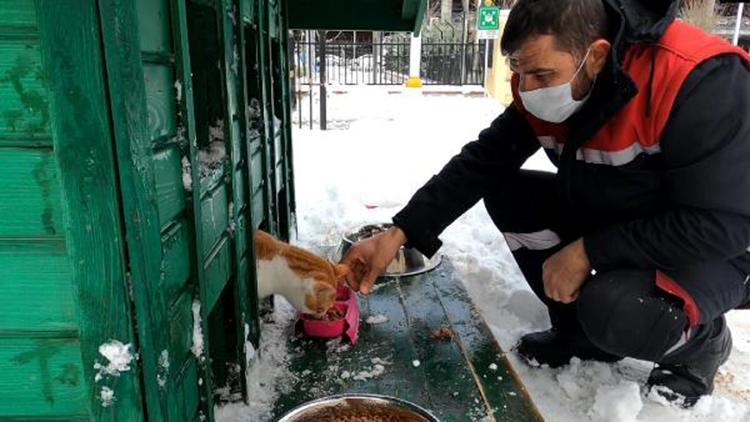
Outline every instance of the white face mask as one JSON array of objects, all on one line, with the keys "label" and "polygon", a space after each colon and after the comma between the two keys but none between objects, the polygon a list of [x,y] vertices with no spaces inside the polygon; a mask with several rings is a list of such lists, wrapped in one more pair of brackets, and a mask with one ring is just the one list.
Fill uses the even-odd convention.
[{"label": "white face mask", "polygon": [[572,83],[583,68],[590,52],[590,47],[581,64],[570,81],[561,85],[524,92],[519,92],[524,108],[533,115],[542,120],[553,123],[560,123],[566,120],[573,114],[581,108],[588,98],[589,94],[582,100],[574,100],[572,92]]}]

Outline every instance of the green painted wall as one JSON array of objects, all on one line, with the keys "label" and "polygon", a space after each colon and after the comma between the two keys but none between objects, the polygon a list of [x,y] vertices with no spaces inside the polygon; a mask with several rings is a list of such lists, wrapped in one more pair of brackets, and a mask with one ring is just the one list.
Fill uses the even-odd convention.
[{"label": "green painted wall", "polygon": [[[245,392],[244,379],[231,380],[224,362],[246,365],[244,343],[249,326],[249,339],[258,344],[259,332],[252,233],[259,226],[287,239],[294,224],[288,74],[285,51],[286,3],[245,0],[0,0],[0,186],[0,351],[0,420],[199,420],[202,414],[212,421],[214,389],[228,385],[232,391]],[[129,344],[138,357],[121,376],[101,374],[94,364],[108,365],[99,347],[114,340]],[[205,352],[200,358],[193,355],[193,303],[200,300]],[[226,160],[202,169],[200,163],[214,139],[224,139]],[[111,390],[115,400],[104,403],[101,395]]]}]

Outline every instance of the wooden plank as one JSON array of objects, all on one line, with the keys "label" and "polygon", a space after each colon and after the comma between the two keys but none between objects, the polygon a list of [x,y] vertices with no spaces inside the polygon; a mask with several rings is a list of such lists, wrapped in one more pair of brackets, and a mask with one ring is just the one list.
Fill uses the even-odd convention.
[{"label": "wooden plank", "polygon": [[0,189],[0,203],[14,205],[0,207],[0,236],[9,237],[50,237],[61,236],[63,232],[60,184],[60,179],[52,150],[40,149],[4,148],[0,150],[0,180],[13,181],[13,183],[4,183]]},{"label": "wooden plank", "polygon": [[274,134],[273,129],[273,109],[271,55],[269,48],[270,43],[269,26],[268,0],[260,0],[258,18],[257,44],[258,90],[261,113],[263,120],[261,125],[263,134],[262,147],[263,172],[264,211],[265,230],[278,236],[278,221],[275,209],[276,198],[273,189],[274,184],[272,163],[273,159],[272,143]]},{"label": "wooden plank", "polygon": [[164,297],[169,298],[165,302],[167,306],[171,306],[173,301],[177,298],[180,292],[185,289],[190,279],[190,249],[189,245],[190,241],[190,234],[186,219],[181,219],[169,227],[167,231],[162,234],[162,251],[161,274],[160,280],[158,286],[158,290]]},{"label": "wooden plank", "polygon": [[213,251],[216,245],[225,234],[229,225],[228,206],[228,189],[225,184],[221,184],[206,197],[202,199],[201,206],[202,224],[201,228],[202,234],[202,251],[204,258]]},{"label": "wooden plank", "polygon": [[[362,392],[395,395],[429,408],[434,406],[428,390],[424,367],[413,367],[412,362],[418,355],[411,333],[408,313],[404,307],[398,281],[383,286],[370,296],[362,299],[362,318],[372,315],[384,315],[388,321],[375,325],[362,324],[358,345],[348,350],[336,352],[329,350],[325,341],[290,338],[288,349],[303,352],[296,358],[291,360],[290,369],[296,376],[296,383],[275,404],[274,414],[278,416],[303,402],[333,394]],[[384,373],[374,378],[362,377],[358,379],[353,378],[372,370],[376,364],[384,365]]]},{"label": "wooden plank", "polygon": [[230,243],[227,238],[223,238],[219,243],[215,251],[207,259],[205,266],[206,279],[205,280],[205,294],[202,298],[208,308],[212,310],[232,274],[232,253],[230,247]]},{"label": "wooden plank", "polygon": [[[6,36],[4,41],[0,36],[0,104],[4,105],[0,113],[0,139],[28,139],[49,138],[50,129],[49,96],[47,86],[47,74],[42,70],[41,55],[39,49],[38,40],[10,39]],[[35,27],[29,27],[29,34],[34,36]]]},{"label": "wooden plank", "polygon": [[173,375],[174,379],[170,380],[169,399],[172,404],[169,409],[169,421],[192,421],[196,418],[200,401],[198,386],[198,376],[196,360],[191,357],[180,365],[174,365],[176,368]]},{"label": "wooden plank", "polygon": [[483,391],[483,395],[489,405],[493,417],[499,421],[537,420],[542,421],[543,419],[534,406],[531,398],[491,333],[481,314],[473,304],[468,294],[459,281],[450,277],[453,271],[450,262],[445,261],[436,273],[436,277],[431,277],[431,281],[450,320],[450,325],[460,344],[467,360],[471,365],[473,372]]},{"label": "wooden plank", "polygon": [[[241,374],[245,373],[248,359],[245,355],[245,346],[247,327],[257,325],[257,314],[251,314],[252,306],[250,301],[257,301],[257,290],[249,290],[247,267],[242,265],[242,259],[244,255],[243,242],[246,238],[245,226],[240,219],[246,200],[250,197],[245,179],[249,178],[247,159],[247,143],[245,126],[246,106],[243,72],[245,65],[242,55],[242,19],[237,19],[241,13],[239,0],[224,0],[220,2],[221,8],[219,23],[223,53],[222,68],[224,84],[225,112],[225,137],[229,142],[227,148],[231,165],[231,177],[229,183],[231,194],[231,202],[227,211],[231,213],[231,224],[233,228],[231,235],[230,249],[232,257],[232,272],[234,276],[232,300],[235,326],[235,338],[242,340],[228,343],[236,346],[235,351],[223,350],[227,360],[236,356]],[[230,388],[240,391],[245,398],[247,389],[245,376],[241,376],[233,380],[226,380]]]},{"label": "wooden plank", "polygon": [[386,366],[387,370],[384,375],[378,378],[378,393],[392,395],[411,401],[428,408],[433,408],[432,399],[427,391],[427,383],[426,374],[422,366],[414,367],[412,363],[418,356],[418,351],[412,338],[412,331],[409,316],[409,310],[405,308],[400,287],[398,281],[382,286],[377,293],[366,298],[365,308],[363,308],[363,320],[370,316],[381,315],[388,319],[382,324],[367,324],[362,321],[361,334],[367,336],[368,349],[374,346],[374,356],[384,356],[391,364]]},{"label": "wooden plank", "polygon": [[37,23],[35,6],[33,2],[27,2],[12,0],[0,0],[0,8],[3,12],[2,16],[0,16],[0,25],[5,26],[11,25],[20,26],[32,26],[36,27]]},{"label": "wooden plank", "polygon": [[140,44],[140,48],[142,52],[165,54],[168,55],[171,51],[171,45],[170,22],[169,9],[167,0],[135,0],[137,13],[137,21]]},{"label": "wooden plank", "polygon": [[157,201],[157,210],[159,217],[159,227],[162,229],[166,228],[173,220],[185,210],[186,204],[186,194],[182,179],[182,173],[181,152],[177,146],[171,146],[153,155],[153,165],[155,189],[156,190],[155,197]]},{"label": "wooden plank", "polygon": [[191,350],[192,343],[193,325],[192,305],[193,299],[192,293],[188,291],[184,291],[169,310],[169,318],[163,322],[162,328],[158,331],[167,336],[167,347],[163,350],[167,350],[170,363],[170,369],[169,378],[175,378],[177,371],[181,366],[180,364],[193,357]]},{"label": "wooden plank", "polygon": [[77,305],[74,295],[73,274],[63,241],[31,242],[20,240],[9,245],[0,242],[0,292],[0,335],[13,331],[36,332],[78,331],[78,320]]},{"label": "wooden plank", "polygon": [[251,192],[255,194],[260,191],[263,187],[264,181],[263,154],[262,150],[259,150],[251,155],[251,165],[250,169],[251,173],[251,181],[252,187]]},{"label": "wooden plank", "polygon": [[[101,344],[115,339],[127,344],[135,342],[131,317],[124,257],[124,239],[121,232],[120,207],[111,134],[104,65],[101,53],[100,22],[96,3],[77,0],[57,0],[53,2],[34,1],[39,23],[44,71],[49,86],[54,146],[63,194],[63,210],[66,216],[65,234],[79,309],[80,347],[76,352],[82,363],[82,385],[86,394],[84,411],[92,420],[113,419],[135,421],[143,420],[139,364],[117,377],[108,377],[96,384],[94,362],[104,360],[97,350]],[[111,407],[103,408],[99,399],[102,386],[109,386],[118,398]],[[115,91],[128,96],[128,90]],[[110,19],[108,27],[116,27]]]},{"label": "wooden plank", "polygon": [[[179,0],[169,0],[171,14],[176,62],[176,70],[177,80],[181,83],[183,92],[182,99],[178,102],[180,113],[182,119],[180,123],[188,142],[188,157],[191,163],[191,177],[193,189],[189,198],[189,206],[187,210],[187,217],[188,223],[194,236],[194,241],[190,243],[191,269],[191,277],[197,285],[197,297],[204,302],[208,293],[206,273],[203,263],[203,257],[202,208],[201,197],[204,189],[200,179],[200,170],[197,157],[198,151],[193,89],[193,77],[187,23],[187,7],[186,2]],[[209,360],[202,357],[197,364],[197,371],[202,382],[200,390],[200,402],[198,407],[203,414],[207,415],[209,422],[213,420],[214,395],[214,383]],[[201,305],[201,328],[204,335],[204,350],[210,350],[210,338],[206,338],[208,331],[209,312],[210,308]],[[186,395],[185,404],[186,408],[195,408]]]},{"label": "wooden plank", "polygon": [[437,417],[444,421],[464,421],[467,417],[474,420],[481,419],[487,412],[481,393],[458,345],[453,342],[438,342],[430,338],[433,332],[442,327],[451,327],[444,309],[440,305],[440,300],[431,284],[430,277],[426,275],[402,278],[401,284],[404,306],[408,310],[411,324],[410,336],[415,345],[416,352],[426,375],[428,392],[434,405],[433,410]]},{"label": "wooden plank", "polygon": [[148,112],[148,122],[150,139],[154,140],[166,138],[173,138],[176,134],[176,99],[175,83],[173,75],[173,70],[172,65],[147,64],[143,66]]},{"label": "wooden plank", "polygon": [[291,65],[288,61],[288,56],[285,52],[285,48],[290,45],[289,40],[289,2],[282,2],[280,10],[282,15],[279,20],[282,26],[281,41],[280,45],[286,47],[280,52],[281,62],[280,82],[282,86],[283,106],[284,159],[284,164],[283,169],[285,181],[284,198],[284,207],[283,211],[287,225],[284,230],[288,232],[290,237],[295,237],[297,232],[296,221],[296,198],[293,159],[293,153],[292,130],[293,118],[291,106],[291,99],[293,94],[291,85],[292,79]]},{"label": "wooden plank", "polygon": [[89,404],[88,383],[85,379],[84,365],[81,359],[79,340],[75,338],[51,339],[3,339],[0,344],[0,414],[3,421],[6,417],[46,416],[61,417],[87,414]]},{"label": "wooden plank", "polygon": [[[477,312],[460,280],[456,278],[449,261],[445,260],[440,269],[424,275],[381,282],[377,290],[367,297],[361,297],[362,319],[375,315],[384,315],[385,323],[361,326],[359,343],[349,350],[334,352],[327,348],[325,342],[295,338],[288,340],[288,348],[295,351],[288,367],[297,381],[275,402],[274,415],[279,416],[296,405],[331,394],[369,392],[394,396],[413,402],[431,410],[442,421],[534,421],[542,419],[482,318]],[[377,377],[358,381],[340,375],[346,371],[353,375],[371,365],[374,357],[385,360],[385,372]],[[452,341],[437,341],[431,338],[432,331],[445,326],[454,332]],[[421,361],[418,367],[411,365],[414,359]],[[489,367],[494,363],[497,367],[496,371]]]},{"label": "wooden plank", "polygon": [[254,23],[255,19],[255,0],[240,0],[242,15],[242,19],[245,23],[250,24]]},{"label": "wooden plank", "polygon": [[155,290],[160,279],[162,260],[161,228],[156,200],[156,182],[153,159],[151,132],[149,125],[146,86],[141,56],[136,4],[132,1],[124,2],[117,0],[99,0],[99,9],[103,38],[104,54],[107,64],[108,85],[119,174],[119,183],[122,194],[122,210],[128,238],[128,253],[139,336],[140,365],[143,371],[145,400],[148,419],[154,421],[166,420],[168,404],[156,381],[159,374],[159,360],[161,352],[166,346],[166,337],[157,329],[168,317],[166,308],[159,305]]}]

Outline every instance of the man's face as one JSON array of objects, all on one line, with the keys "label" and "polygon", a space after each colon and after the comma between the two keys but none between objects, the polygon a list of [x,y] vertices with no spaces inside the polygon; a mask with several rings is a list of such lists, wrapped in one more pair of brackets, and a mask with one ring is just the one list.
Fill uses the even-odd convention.
[{"label": "man's face", "polygon": [[574,99],[579,100],[586,96],[591,87],[595,75],[601,71],[601,66],[590,66],[596,63],[601,52],[600,42],[606,44],[605,58],[609,50],[609,43],[603,40],[598,41],[592,45],[588,60],[577,76],[575,75],[584,58],[585,52],[577,56],[570,52],[559,50],[553,35],[539,35],[528,40],[514,53],[510,57],[510,65],[512,70],[520,76],[520,90],[524,92],[556,86],[572,81]]}]

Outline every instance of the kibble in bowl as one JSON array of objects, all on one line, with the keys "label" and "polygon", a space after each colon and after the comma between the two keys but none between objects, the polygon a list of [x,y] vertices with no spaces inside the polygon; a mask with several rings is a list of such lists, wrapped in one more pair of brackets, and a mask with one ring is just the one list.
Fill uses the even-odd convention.
[{"label": "kibble in bowl", "polygon": [[412,403],[386,396],[361,394],[328,397],[304,404],[293,410],[281,418],[278,422],[440,422],[436,417],[424,409]]}]

